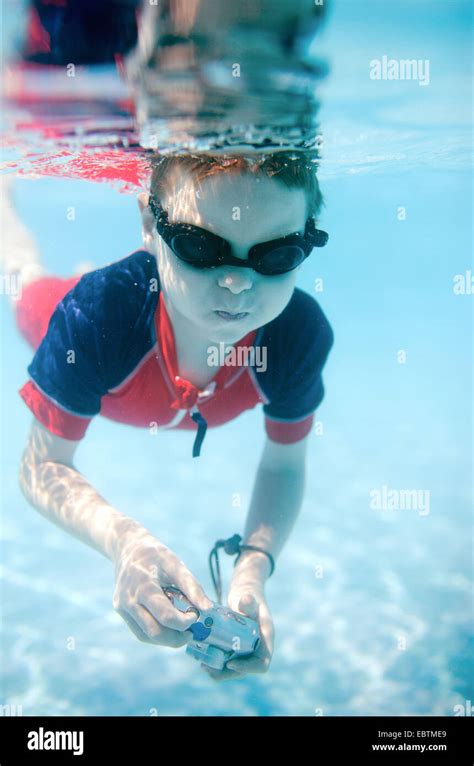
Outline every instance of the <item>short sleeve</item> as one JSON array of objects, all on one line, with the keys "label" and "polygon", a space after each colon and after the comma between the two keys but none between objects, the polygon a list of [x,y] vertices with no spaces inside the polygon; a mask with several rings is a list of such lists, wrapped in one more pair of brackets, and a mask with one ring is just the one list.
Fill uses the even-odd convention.
[{"label": "short sleeve", "polygon": [[18,392],[38,420],[53,433],[64,438],[75,440],[82,439],[93,417],[100,413],[102,398],[126,378],[153,345],[152,320],[157,294],[149,289],[150,278],[157,275],[155,259],[145,251],[136,251],[126,258],[85,274],[57,305],[49,321],[48,328],[28,368],[30,379]]},{"label": "short sleeve", "polygon": [[58,304],[51,317],[46,334],[38,347],[31,363],[27,368],[30,378],[18,392],[35,416],[44,426],[57,435],[73,440],[82,439],[92,418],[100,412],[101,399],[107,389],[104,379],[104,371],[99,328],[87,309],[87,301],[81,300],[85,291],[81,280]]},{"label": "short sleeve", "polygon": [[294,443],[305,437],[310,431],[313,424],[315,411],[321,403],[325,394],[322,372],[334,341],[333,331],[319,304],[309,295],[298,289],[294,300],[283,318],[278,331],[279,339],[272,359],[276,369],[273,374],[272,393],[269,401],[262,406],[265,416],[265,430],[271,440],[282,443]]}]

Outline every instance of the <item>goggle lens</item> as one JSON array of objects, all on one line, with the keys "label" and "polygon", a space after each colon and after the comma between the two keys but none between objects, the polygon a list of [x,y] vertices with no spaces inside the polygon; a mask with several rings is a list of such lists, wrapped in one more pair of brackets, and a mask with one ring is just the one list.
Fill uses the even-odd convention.
[{"label": "goggle lens", "polygon": [[276,248],[267,252],[259,262],[259,271],[268,274],[280,274],[292,270],[301,264],[305,258],[305,252],[301,247],[294,245],[289,245]]},{"label": "goggle lens", "polygon": [[218,258],[218,249],[214,244],[199,235],[191,233],[176,234],[172,239],[170,244],[171,248],[178,257],[190,264],[203,268],[215,266]]}]

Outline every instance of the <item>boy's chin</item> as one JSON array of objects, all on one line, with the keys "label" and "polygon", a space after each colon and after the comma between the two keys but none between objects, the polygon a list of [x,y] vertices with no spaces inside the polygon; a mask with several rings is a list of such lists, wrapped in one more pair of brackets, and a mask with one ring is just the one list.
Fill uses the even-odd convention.
[{"label": "boy's chin", "polygon": [[223,342],[232,343],[240,339],[259,326],[255,322],[255,317],[250,315],[240,320],[225,320],[216,315],[215,319],[211,321],[209,328],[209,334],[218,342]]}]

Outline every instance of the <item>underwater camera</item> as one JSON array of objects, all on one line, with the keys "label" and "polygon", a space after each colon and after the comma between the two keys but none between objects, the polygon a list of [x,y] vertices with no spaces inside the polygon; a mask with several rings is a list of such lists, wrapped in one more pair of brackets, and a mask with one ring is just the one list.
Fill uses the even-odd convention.
[{"label": "underwater camera", "polygon": [[230,659],[251,654],[255,651],[260,641],[260,634],[257,622],[215,602],[209,610],[198,610],[176,586],[164,586],[163,590],[174,606],[180,611],[185,613],[193,610],[196,614],[196,621],[188,629],[193,634],[193,638],[186,647],[186,652],[197,660],[210,667],[221,671]]}]

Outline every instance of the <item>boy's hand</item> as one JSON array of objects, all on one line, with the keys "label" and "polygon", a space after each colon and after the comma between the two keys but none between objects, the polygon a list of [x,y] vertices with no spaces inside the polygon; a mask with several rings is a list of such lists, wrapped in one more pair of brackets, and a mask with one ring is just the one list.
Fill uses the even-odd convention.
[{"label": "boy's hand", "polygon": [[151,535],[142,535],[137,539],[133,539],[123,545],[115,561],[116,568],[115,573],[116,580],[112,606],[123,618],[137,638],[142,641],[177,648],[187,644],[192,637],[192,633],[186,629],[197,620],[195,612],[184,614],[174,607],[160,586],[175,584],[191,602],[201,609],[209,609],[212,604],[193,575],[172,551]]},{"label": "boy's hand", "polygon": [[255,673],[259,674],[267,672],[272,658],[275,631],[271,614],[264,595],[264,586],[265,578],[247,570],[239,572],[236,568],[230,587],[227,602],[230,608],[251,618],[258,622],[261,636],[261,640],[255,652],[251,655],[230,660],[221,671],[210,668],[202,664],[203,669],[216,681],[229,680],[237,680],[248,674]]}]

